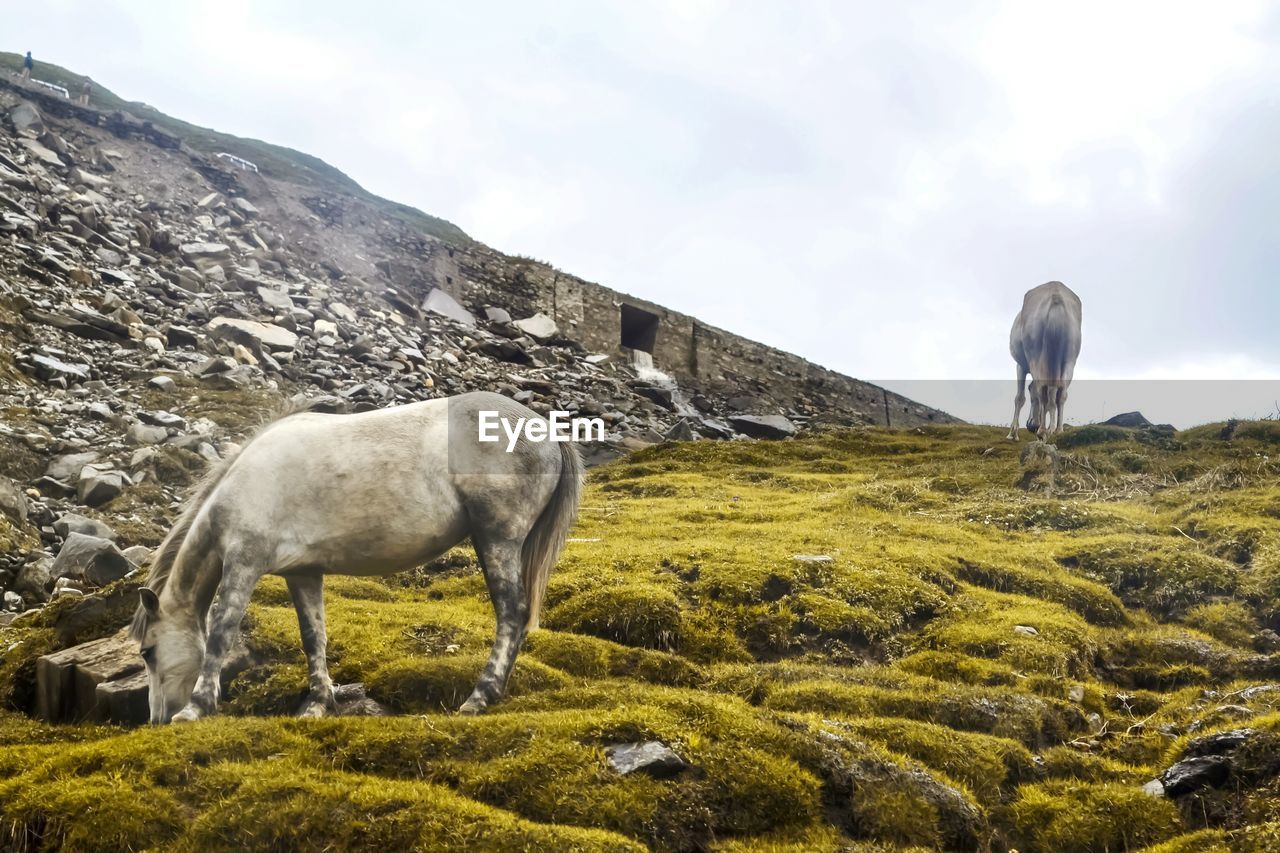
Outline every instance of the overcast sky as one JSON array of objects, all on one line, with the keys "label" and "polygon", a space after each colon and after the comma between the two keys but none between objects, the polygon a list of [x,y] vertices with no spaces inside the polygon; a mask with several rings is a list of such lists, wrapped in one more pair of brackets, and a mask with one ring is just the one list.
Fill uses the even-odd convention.
[{"label": "overcast sky", "polygon": [[[1263,2],[718,2],[393,3],[255,2],[182,3],[42,0],[5,19],[5,45],[89,74],[119,94],[192,122],[305,150],[337,166],[372,191],[453,221],[478,240],[679,310],[858,377],[875,380],[999,378],[1013,385],[1007,332],[1025,289],[1054,278],[1068,283],[1084,300],[1084,342],[1077,378],[1280,379],[1280,6]],[[1280,383],[1243,384],[1240,398],[1152,418],[1186,422],[1270,411]],[[930,401],[975,420],[989,417],[942,389]]]}]

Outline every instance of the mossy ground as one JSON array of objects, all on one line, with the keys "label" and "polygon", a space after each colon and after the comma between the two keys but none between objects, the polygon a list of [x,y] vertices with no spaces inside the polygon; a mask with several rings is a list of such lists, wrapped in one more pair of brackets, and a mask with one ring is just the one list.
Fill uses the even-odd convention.
[{"label": "mossy ground", "polygon": [[[1063,444],[1056,494],[1021,492],[1019,450],[994,429],[961,426],[907,431],[853,431],[778,443],[698,443],[650,449],[593,472],[578,526],[549,585],[542,630],[529,638],[504,701],[478,720],[452,716],[481,668],[494,630],[485,587],[474,560],[461,551],[415,572],[383,580],[333,578],[327,585],[331,671],[406,716],[299,721],[285,717],[307,686],[296,621],[282,582],[265,580],[251,609],[247,640],[265,661],[234,680],[220,717],[192,726],[137,730],[36,724],[14,711],[0,719],[0,826],[15,846],[320,847],[796,850],[1017,849],[1022,851],[1263,848],[1280,833],[1274,781],[1208,801],[1194,814],[1140,792],[1193,729],[1275,724],[1280,692],[1245,688],[1280,681],[1280,664],[1264,633],[1280,628],[1280,492],[1275,481],[1276,430],[1248,424],[1228,442],[1210,427],[1151,442],[1124,431],[1100,431]],[[676,779],[615,776],[604,759],[605,744],[648,739],[665,741],[694,766]],[[0,677],[7,677],[53,641],[49,627],[37,621],[0,631]]]}]

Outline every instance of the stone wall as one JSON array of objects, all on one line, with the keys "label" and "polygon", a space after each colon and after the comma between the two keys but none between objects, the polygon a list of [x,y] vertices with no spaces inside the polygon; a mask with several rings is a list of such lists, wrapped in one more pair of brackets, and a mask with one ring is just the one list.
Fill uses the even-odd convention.
[{"label": "stone wall", "polygon": [[796,409],[834,424],[853,423],[898,426],[955,421],[952,417],[866,382],[829,370],[785,351],[770,347],[705,323],[693,317],[577,277],[530,259],[509,257],[481,246],[461,248],[439,243],[424,247],[425,265],[438,264],[440,256],[447,255],[462,284],[449,292],[461,301],[477,309],[487,304],[504,306],[516,316],[542,312],[553,318],[564,335],[591,350],[630,362],[637,347],[651,353],[653,366],[668,374],[690,391],[740,398],[744,412]]}]

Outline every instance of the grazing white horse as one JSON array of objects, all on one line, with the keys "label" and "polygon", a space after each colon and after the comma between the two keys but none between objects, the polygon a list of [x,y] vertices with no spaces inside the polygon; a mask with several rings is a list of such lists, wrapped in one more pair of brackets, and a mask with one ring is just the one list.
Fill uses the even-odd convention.
[{"label": "grazing white horse", "polygon": [[488,393],[474,393],[352,415],[301,413],[287,416],[264,427],[235,456],[210,473],[158,550],[132,626],[149,674],[151,723],[194,720],[216,711],[221,669],[234,641],[255,585],[265,573],[284,577],[296,608],[309,668],[310,690],[299,714],[318,717],[334,709],[333,686],[327,670],[322,581],[325,574],[382,575],[418,566],[470,537],[480,561],[496,615],[497,630],[491,656],[461,712],[478,713],[501,697],[526,631],[536,627],[546,581],[577,513],[582,477],[581,459],[571,443],[521,440],[508,452],[506,442],[479,442],[479,412],[496,411],[501,419],[540,418],[536,413],[505,397]]},{"label": "grazing white horse", "polygon": [[1018,441],[1018,422],[1024,401],[1027,375],[1031,375],[1031,409],[1026,426],[1041,439],[1062,431],[1064,406],[1081,345],[1082,306],[1079,297],[1061,282],[1052,281],[1033,288],[1026,293],[1022,309],[1015,318],[1010,335],[1010,351],[1016,363],[1017,388],[1013,418],[1008,438]]}]

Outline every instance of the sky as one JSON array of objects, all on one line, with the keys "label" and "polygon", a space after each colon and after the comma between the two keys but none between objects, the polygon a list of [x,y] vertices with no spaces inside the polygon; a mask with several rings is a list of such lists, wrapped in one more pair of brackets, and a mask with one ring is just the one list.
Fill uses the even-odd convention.
[{"label": "sky", "polygon": [[[1026,290],[1047,280],[1064,280],[1084,301],[1083,349],[1077,368],[1078,421],[1137,407],[1137,386],[1100,380],[1199,380],[1191,384],[1159,383],[1150,418],[1179,424],[1275,412],[1280,392],[1280,5],[1250,0],[1214,2],[756,2],[657,0],[650,2],[146,2],[41,0],[5,20],[5,46],[86,73],[114,92],[194,123],[303,150],[342,169],[371,191],[452,221],[480,241],[661,304],[860,378],[878,381],[971,420],[1004,421],[1014,391],[1008,332]],[[1004,391],[972,393],[979,378]]]}]

